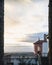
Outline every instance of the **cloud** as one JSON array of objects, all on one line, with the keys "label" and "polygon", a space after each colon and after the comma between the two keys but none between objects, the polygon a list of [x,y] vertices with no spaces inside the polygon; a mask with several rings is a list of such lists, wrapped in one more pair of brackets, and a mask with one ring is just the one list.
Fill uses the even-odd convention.
[{"label": "cloud", "polygon": [[36,2],[40,2],[49,1],[47,0],[32,0],[31,1]]},{"label": "cloud", "polygon": [[46,24],[41,27],[48,28],[50,27]]},{"label": "cloud", "polygon": [[13,24],[13,26],[17,24],[18,26],[20,22],[19,20],[17,21],[16,21],[13,19],[9,17],[5,16],[4,15],[4,19],[6,26],[8,23],[9,27],[11,25],[12,26]]},{"label": "cloud", "polygon": [[26,42],[33,43],[40,39],[43,40],[44,40],[44,34],[48,34],[48,32],[39,32],[41,33],[36,33],[27,35],[27,37],[26,38],[22,40],[22,42]]},{"label": "cloud", "polygon": [[38,1],[36,2],[41,1],[49,1],[47,0],[4,0],[7,1],[33,1],[35,2]]},{"label": "cloud", "polygon": [[[17,46],[5,46],[4,49],[4,53],[13,53],[24,52],[34,52],[34,48],[31,46],[32,47],[28,46],[26,47],[24,46],[25,47],[19,46],[21,47]],[[30,44],[29,43],[29,45],[30,45]]]},{"label": "cloud", "polygon": [[[49,16],[47,15],[48,14],[48,7],[47,7],[47,3],[44,2],[41,3],[41,6],[39,2],[36,3],[34,2],[34,3],[31,2],[30,4],[27,5],[25,5],[25,3],[24,4],[19,2],[14,2],[13,1],[9,3],[9,2],[5,3],[5,16],[4,17],[5,17],[5,22],[4,25],[6,26],[4,28],[5,29],[5,32],[7,32],[7,33],[5,33],[5,36],[6,36],[10,38],[12,37],[11,41],[13,39],[14,40],[16,39],[16,41],[24,39],[24,37],[26,37],[27,36],[27,34],[33,34],[33,33],[37,33],[37,32],[45,32],[45,31],[48,31],[46,30],[47,28],[44,28],[43,25],[45,25],[47,21],[48,22],[47,17]],[[32,39],[34,39],[33,37]],[[6,34],[8,34],[6,35]],[[20,0],[21,1],[21,0]],[[24,1],[25,1],[25,0]],[[29,0],[30,1],[30,0]],[[14,39],[13,38],[14,38]]]},{"label": "cloud", "polygon": [[5,54],[7,51],[9,53],[14,52],[12,53],[17,52],[34,52],[34,48],[33,43],[22,42],[18,42],[14,44],[9,43],[5,43],[4,50]]}]

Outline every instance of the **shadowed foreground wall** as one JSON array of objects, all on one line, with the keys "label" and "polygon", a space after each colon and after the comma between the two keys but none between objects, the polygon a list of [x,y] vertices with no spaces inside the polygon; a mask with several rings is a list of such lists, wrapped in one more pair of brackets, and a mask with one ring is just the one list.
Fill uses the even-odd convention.
[{"label": "shadowed foreground wall", "polygon": [[43,57],[41,58],[42,64],[43,65],[49,65],[49,62],[48,57]]},{"label": "shadowed foreground wall", "polygon": [[4,38],[3,40],[4,36],[3,38],[4,30],[4,0],[0,0],[0,65],[3,65],[3,58],[4,50],[3,52],[4,44],[3,45],[4,42]]},{"label": "shadowed foreground wall", "polygon": [[50,65],[52,65],[52,0],[49,0],[49,61]]}]

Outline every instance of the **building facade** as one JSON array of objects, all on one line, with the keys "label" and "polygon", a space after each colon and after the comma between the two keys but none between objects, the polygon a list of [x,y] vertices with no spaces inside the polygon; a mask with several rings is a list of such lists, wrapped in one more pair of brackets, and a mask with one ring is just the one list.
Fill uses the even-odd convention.
[{"label": "building facade", "polygon": [[34,51],[36,55],[38,52],[38,51],[42,54],[40,55],[47,56],[49,48],[49,43],[46,38],[46,36],[48,35],[44,34],[44,40],[39,40],[32,44],[34,44]]}]

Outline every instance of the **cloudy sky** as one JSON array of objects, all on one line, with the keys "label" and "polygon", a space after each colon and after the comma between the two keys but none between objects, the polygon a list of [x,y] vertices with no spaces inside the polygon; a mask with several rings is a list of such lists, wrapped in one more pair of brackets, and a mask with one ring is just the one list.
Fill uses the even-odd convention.
[{"label": "cloudy sky", "polygon": [[48,32],[48,0],[5,0],[4,4],[5,2],[4,7],[4,50],[6,51],[7,46],[10,46],[18,44],[16,45],[19,46],[30,46],[28,48],[32,47],[31,48],[33,47],[32,43],[35,42],[33,40],[34,39],[36,38],[34,35],[32,40],[32,38],[32,37],[28,39],[30,39],[29,43],[28,40],[26,40],[24,43],[24,39],[27,39],[28,37],[30,35],[32,35],[36,33],[47,32]]}]

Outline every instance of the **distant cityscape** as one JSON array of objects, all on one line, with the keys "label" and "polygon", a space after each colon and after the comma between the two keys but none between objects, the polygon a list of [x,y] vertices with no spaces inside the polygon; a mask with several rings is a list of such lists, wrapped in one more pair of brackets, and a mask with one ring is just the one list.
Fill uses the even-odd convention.
[{"label": "distant cityscape", "polygon": [[[38,55],[40,53],[40,54],[42,57],[48,57],[48,53],[49,51],[48,51],[49,45],[47,39],[48,38],[48,35],[44,34],[44,39],[42,40],[39,39],[39,40],[32,44],[34,45],[34,52],[16,52],[16,53],[13,52],[13,53],[11,52],[11,53],[4,53],[4,65],[38,65],[39,60],[38,60]],[[45,48],[46,47],[46,49]],[[40,52],[38,53],[38,52]],[[39,59],[41,59],[39,58]],[[45,46],[45,47],[44,47]],[[44,49],[45,49],[45,50]]]}]

